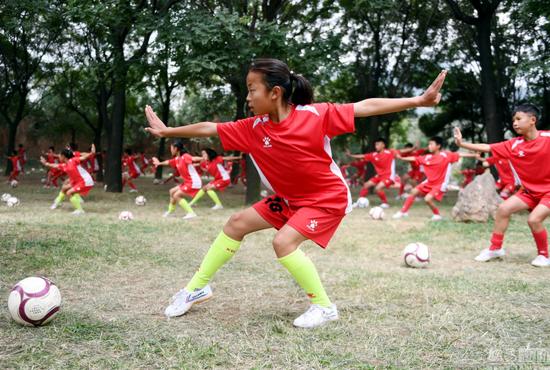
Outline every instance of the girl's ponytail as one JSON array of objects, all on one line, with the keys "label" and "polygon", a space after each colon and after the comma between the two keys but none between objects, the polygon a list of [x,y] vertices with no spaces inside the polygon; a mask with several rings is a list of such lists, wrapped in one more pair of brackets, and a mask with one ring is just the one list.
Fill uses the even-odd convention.
[{"label": "girl's ponytail", "polygon": [[311,85],[307,79],[301,75],[297,75],[291,72],[290,75],[291,86],[293,86],[290,98],[290,103],[297,105],[305,105],[313,103],[313,90]]}]

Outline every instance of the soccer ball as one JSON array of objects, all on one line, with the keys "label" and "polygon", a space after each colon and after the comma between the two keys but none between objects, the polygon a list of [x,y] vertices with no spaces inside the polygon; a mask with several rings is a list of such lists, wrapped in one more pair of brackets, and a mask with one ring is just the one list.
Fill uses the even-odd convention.
[{"label": "soccer ball", "polygon": [[412,243],[407,245],[403,251],[403,256],[405,264],[410,267],[419,268],[423,268],[428,266],[430,261],[430,253],[429,248],[425,245],[421,243]]},{"label": "soccer ball", "polygon": [[136,197],[135,200],[135,204],[139,206],[143,206],[145,205],[147,201],[145,197],[140,195],[141,196]]},{"label": "soccer ball", "polygon": [[377,206],[378,207],[374,207],[369,211],[369,215],[372,219],[377,220],[383,220],[384,216],[384,211],[381,207]]},{"label": "soccer ball", "polygon": [[370,203],[367,197],[361,197],[357,200],[356,204],[357,208],[368,208]]},{"label": "soccer ball", "polygon": [[41,183],[44,184],[48,181],[47,180],[46,178],[41,178]]},{"label": "soccer ball", "polygon": [[10,207],[14,207],[19,205],[19,199],[15,197],[10,197],[6,202],[7,206]]},{"label": "soccer ball", "polygon": [[118,218],[119,220],[126,221],[130,221],[134,219],[134,218],[133,214],[129,211],[123,211],[119,214]]},{"label": "soccer ball", "polygon": [[157,185],[162,183],[162,180],[157,178],[156,177],[153,181],[153,184]]},{"label": "soccer ball", "polygon": [[16,188],[18,185],[18,181],[14,179],[14,181],[13,179],[10,183],[10,185],[12,188]]},{"label": "soccer ball", "polygon": [[18,282],[12,289],[8,298],[8,309],[13,320],[22,325],[31,326],[38,326],[43,325],[51,321],[59,311],[61,303],[61,295],[59,290],[55,284],[49,280],[43,277],[28,277]]},{"label": "soccer ball", "polygon": [[1,199],[3,202],[7,202],[9,198],[13,197],[8,193],[4,193],[3,195],[2,193]]},{"label": "soccer ball", "polygon": [[260,196],[264,198],[268,196],[268,194],[267,190],[263,189],[265,190],[263,190],[260,192]]}]

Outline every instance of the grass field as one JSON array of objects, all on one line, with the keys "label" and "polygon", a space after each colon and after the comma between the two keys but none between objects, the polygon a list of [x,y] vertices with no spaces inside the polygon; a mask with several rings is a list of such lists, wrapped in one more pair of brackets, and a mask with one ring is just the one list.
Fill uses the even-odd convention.
[{"label": "grass field", "polygon": [[[164,220],[161,216],[166,207],[168,186],[153,186],[150,179],[137,181],[149,203],[144,208],[133,205],[134,194],[109,194],[95,188],[85,202],[86,216],[71,217],[68,201],[61,210],[48,210],[56,191],[39,187],[37,178],[26,177],[16,190],[0,184],[0,193],[9,192],[20,197],[22,205],[14,210],[0,204],[0,295],[5,303],[11,286],[26,276],[45,275],[59,285],[63,298],[62,312],[50,325],[39,328],[20,327],[11,320],[4,302],[0,315],[0,368],[144,368],[319,369],[324,368],[365,369],[378,367],[409,368],[539,367],[550,366],[550,269],[537,269],[528,264],[537,254],[523,214],[515,217],[504,242],[509,254],[503,262],[477,263],[472,258],[487,245],[492,224],[460,224],[448,220],[456,193],[446,199],[441,211],[447,220],[437,223],[428,222],[428,208],[417,202],[407,220],[371,221],[366,210],[355,210],[345,220],[326,251],[309,242],[302,246],[317,266],[330,297],[338,306],[341,319],[317,330],[293,329],[292,320],[307,308],[307,299],[276,259],[270,243],[275,231],[269,230],[249,236],[234,259],[219,272],[213,282],[214,298],[179,318],[168,320],[162,314],[168,299],[193,275],[209,245],[231,213],[242,206],[243,188],[230,189],[220,196],[227,209],[210,212],[211,201],[206,197],[198,204],[196,219],[184,221],[179,217]],[[420,270],[403,267],[401,257],[403,246],[416,240],[431,246],[432,262],[428,269]],[[121,210],[131,210],[136,218],[133,222],[119,222],[116,217]],[[398,210],[395,200],[389,215]]]}]

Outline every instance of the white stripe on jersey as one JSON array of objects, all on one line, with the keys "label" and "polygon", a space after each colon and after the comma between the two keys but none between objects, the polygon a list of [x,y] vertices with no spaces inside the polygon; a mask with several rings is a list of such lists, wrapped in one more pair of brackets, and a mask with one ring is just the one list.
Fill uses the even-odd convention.
[{"label": "white stripe on jersey", "polygon": [[352,197],[348,186],[346,181],[341,172],[340,168],[334,161],[332,157],[332,153],[330,143],[330,139],[327,135],[324,138],[324,149],[331,159],[330,169],[332,173],[339,177],[342,181],[347,190],[347,194],[348,202],[345,212],[346,214],[351,212],[353,208],[352,205]]},{"label": "white stripe on jersey", "polygon": [[263,173],[260,168],[255,161],[253,155],[249,153],[250,154],[248,154],[254,165],[260,177],[260,179],[263,185],[268,189],[275,193],[277,193],[276,191],[269,182]]},{"label": "white stripe on jersey", "polygon": [[78,166],[77,164],[77,169],[82,179],[84,180],[85,186],[93,186],[94,184],[94,182],[90,174],[79,164]]},{"label": "white stripe on jersey", "polygon": [[136,172],[137,173],[140,175],[142,174],[140,169],[138,165],[134,162],[136,161],[132,162],[133,165]]},{"label": "white stripe on jersey", "polygon": [[224,168],[222,164],[218,163],[217,166],[218,170],[219,170],[223,180],[230,180],[230,177],[226,169]]},{"label": "white stripe on jersey", "polygon": [[200,189],[202,186],[202,181],[196,170],[195,166],[192,164],[188,164],[187,166],[189,174],[192,180],[191,188],[196,189]]},{"label": "white stripe on jersey", "polygon": [[440,188],[440,191],[445,192],[447,191],[448,185],[451,177],[452,171],[452,165],[449,163],[447,166],[447,168],[445,178]]}]

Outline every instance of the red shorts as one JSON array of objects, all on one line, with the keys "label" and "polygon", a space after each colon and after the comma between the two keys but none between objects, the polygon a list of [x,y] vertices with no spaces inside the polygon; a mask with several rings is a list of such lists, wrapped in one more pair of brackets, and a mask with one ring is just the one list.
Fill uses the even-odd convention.
[{"label": "red shorts", "polygon": [[386,177],[387,178],[383,178],[379,176],[375,176],[371,178],[368,180],[375,184],[377,184],[381,182],[385,185],[386,188],[388,188],[392,185],[394,184],[394,180],[391,179]]},{"label": "red shorts", "polygon": [[515,184],[506,184],[501,182],[501,180],[498,180],[496,183],[496,189],[499,191],[505,191],[509,193],[509,194],[513,194],[515,190],[516,187]]},{"label": "red shorts", "polygon": [[94,186],[87,186],[83,184],[77,184],[73,186],[71,183],[73,189],[82,196],[86,196],[92,188]]},{"label": "red shorts", "polygon": [[418,170],[410,170],[407,174],[409,177],[419,183],[423,181],[424,177],[424,173],[422,171]]},{"label": "red shorts", "polygon": [[135,172],[133,173],[129,173],[129,175],[131,179],[135,179],[139,177],[140,175],[140,173]]},{"label": "red shorts", "polygon": [[207,184],[208,185],[214,186],[216,190],[222,191],[225,190],[226,187],[230,185],[230,180],[226,180],[220,179],[221,180],[216,180],[212,181]]},{"label": "red shorts", "polygon": [[530,210],[534,209],[536,206],[540,204],[550,208],[550,192],[541,194],[536,194],[530,193],[524,189],[520,189],[515,195],[519,198],[526,204],[527,204]]},{"label": "red shorts", "polygon": [[440,190],[441,185],[437,185],[437,186],[430,185],[426,182],[425,182],[423,183],[422,183],[416,187],[417,190],[424,195],[428,195],[429,194],[433,196],[436,201],[440,202],[443,198],[445,194],[446,193]]},{"label": "red shorts", "polygon": [[309,239],[313,241],[323,248],[327,247],[329,242],[340,224],[345,215],[331,213],[325,209],[312,207],[304,207],[292,209],[288,206],[282,198],[276,195],[272,195],[254,204],[253,207],[265,220],[278,230],[287,224]]},{"label": "red shorts", "polygon": [[182,184],[180,185],[179,185],[178,189],[187,195],[191,196],[189,197],[194,197],[198,192],[200,189],[199,187],[198,189],[192,188],[186,184]]}]

